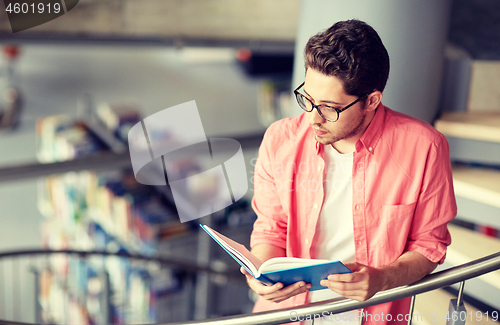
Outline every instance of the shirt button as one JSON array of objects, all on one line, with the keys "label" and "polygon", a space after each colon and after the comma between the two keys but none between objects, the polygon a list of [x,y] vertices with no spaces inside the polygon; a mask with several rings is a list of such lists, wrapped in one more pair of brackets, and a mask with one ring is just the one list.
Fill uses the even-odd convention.
[{"label": "shirt button", "polygon": [[355,210],[359,210],[360,209],[360,205],[355,205]]},{"label": "shirt button", "polygon": [[322,166],[320,164],[318,167],[318,171],[321,171],[322,170]]},{"label": "shirt button", "polygon": [[306,245],[309,244],[309,239],[305,239],[305,243]]},{"label": "shirt button", "polygon": [[368,149],[370,152],[374,150],[372,149],[374,148],[370,147]]},{"label": "shirt button", "polygon": [[317,209],[318,208],[318,204],[316,202],[313,206],[314,209]]}]

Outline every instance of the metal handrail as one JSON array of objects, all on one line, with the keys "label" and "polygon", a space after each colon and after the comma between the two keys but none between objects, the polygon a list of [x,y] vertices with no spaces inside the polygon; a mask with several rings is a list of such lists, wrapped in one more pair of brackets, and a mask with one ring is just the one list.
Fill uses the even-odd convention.
[{"label": "metal handrail", "polygon": [[[396,288],[378,293],[367,301],[360,302],[344,298],[339,298],[310,304],[300,307],[293,307],[279,310],[202,320],[177,323],[170,323],[167,325],[179,325],[183,324],[200,325],[264,325],[281,324],[291,322],[291,311],[295,312],[295,315],[321,315],[325,312],[335,314],[380,304],[413,296],[457,283],[500,269],[500,252],[451,268],[425,276],[424,278],[410,285]],[[65,254],[76,254],[81,256],[98,255],[107,256],[111,255],[143,260],[154,261],[190,271],[203,271],[211,273],[223,274],[227,276],[235,276],[235,273],[217,269],[209,265],[201,265],[166,257],[147,256],[131,254],[122,252],[114,253],[101,251],[53,250],[39,250],[24,250],[0,253],[0,258],[24,255]],[[0,320],[0,324],[25,324],[21,323]]]},{"label": "metal handrail", "polygon": [[210,319],[206,320],[177,323],[169,323],[168,325],[192,324],[209,325],[267,325],[288,323],[291,322],[291,311],[295,312],[295,315],[320,315],[324,312],[335,314],[380,304],[412,296],[444,287],[460,282],[500,269],[500,252],[448,269],[428,275],[422,279],[410,285],[393,289],[378,293],[367,301],[360,302],[344,298],[339,298],[322,302],[314,303],[301,307],[294,307],[273,311]]}]

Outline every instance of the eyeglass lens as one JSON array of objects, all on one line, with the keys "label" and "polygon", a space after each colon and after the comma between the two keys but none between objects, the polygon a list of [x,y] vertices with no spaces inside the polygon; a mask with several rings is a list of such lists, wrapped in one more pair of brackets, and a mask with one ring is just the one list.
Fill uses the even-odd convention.
[{"label": "eyeglass lens", "polygon": [[[329,108],[322,105],[318,105],[320,106],[316,106],[321,116],[326,119],[332,121],[336,121],[338,118],[338,113],[333,108]],[[301,94],[297,94],[297,100],[302,109],[306,110],[307,112],[311,112],[314,107],[315,107],[311,101],[307,98]]]}]

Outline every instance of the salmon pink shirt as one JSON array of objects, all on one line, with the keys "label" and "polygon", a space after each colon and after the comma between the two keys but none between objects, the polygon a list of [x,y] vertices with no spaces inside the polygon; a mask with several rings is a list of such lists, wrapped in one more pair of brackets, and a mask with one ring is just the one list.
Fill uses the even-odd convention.
[{"label": "salmon pink shirt", "polygon": [[[416,251],[433,262],[442,263],[451,240],[446,224],[456,216],[456,206],[453,188],[448,144],[444,136],[427,123],[404,114],[393,111],[380,104],[372,121],[356,144],[353,156],[352,180],[353,192],[352,205],[355,254],[356,262],[373,267],[382,267],[394,262],[406,251]],[[313,258],[317,222],[325,195],[325,173],[327,169],[323,145],[316,142],[313,132],[308,122],[307,112],[296,117],[283,119],[272,124],[267,130],[260,148],[253,179],[254,191],[252,206],[258,217],[251,236],[251,246],[262,244],[271,244],[285,249],[288,257]],[[409,310],[409,298],[367,308],[366,312],[377,318],[390,313],[395,320],[398,314],[406,315]],[[302,305],[307,302],[307,292],[276,304],[260,298],[253,311],[261,311]],[[369,317],[364,324],[371,323]]]}]

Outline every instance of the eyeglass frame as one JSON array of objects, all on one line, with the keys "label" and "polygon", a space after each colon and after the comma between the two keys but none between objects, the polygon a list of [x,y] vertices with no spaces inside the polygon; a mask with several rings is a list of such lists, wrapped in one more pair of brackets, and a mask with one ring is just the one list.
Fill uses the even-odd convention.
[{"label": "eyeglass frame", "polygon": [[[331,122],[337,122],[340,116],[340,113],[346,110],[357,103],[361,100],[369,95],[371,93],[368,93],[364,95],[359,97],[353,102],[341,109],[326,105],[316,105],[308,98],[304,95],[299,92],[298,90],[302,87],[304,86],[305,82],[305,80],[303,83],[294,90],[295,97],[299,106],[305,111],[308,112],[312,112],[315,107],[321,117],[325,120]],[[324,117],[319,107],[321,106],[327,107],[334,110],[335,110],[337,114],[337,119],[335,120],[331,120]],[[305,107],[302,106],[299,100],[298,96],[301,96],[306,100],[310,102],[312,106],[311,110],[308,111]]]}]

